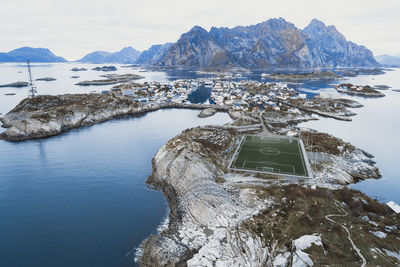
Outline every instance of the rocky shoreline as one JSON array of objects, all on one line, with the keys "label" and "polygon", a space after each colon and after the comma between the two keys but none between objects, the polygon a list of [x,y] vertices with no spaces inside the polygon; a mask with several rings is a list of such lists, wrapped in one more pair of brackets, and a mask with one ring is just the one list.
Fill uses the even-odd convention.
[{"label": "rocky shoreline", "polygon": [[275,100],[283,105],[299,109],[299,110],[307,113],[314,114],[324,117],[333,118],[338,120],[349,121],[353,120],[349,117],[356,115],[357,114],[347,109],[350,108],[359,108],[363,106],[356,101],[352,100],[344,99],[337,99],[329,98],[325,99],[318,97],[316,97],[312,99],[299,99],[279,100]]},{"label": "rocky shoreline", "polygon": [[342,84],[335,86],[335,88],[339,93],[343,93],[345,94],[358,96],[369,97],[382,97],[386,96],[384,94],[369,86],[358,86],[351,84]]},{"label": "rocky shoreline", "polygon": [[[354,199],[359,199],[360,203],[367,203],[355,214],[348,215],[347,221],[361,225],[360,230],[366,242],[371,242],[380,249],[394,250],[400,236],[399,231],[386,231],[387,238],[381,241],[368,231],[386,230],[383,221],[371,228],[369,223],[361,220],[361,216],[379,217],[378,213],[384,213],[387,219],[386,223],[398,227],[398,217],[386,207],[358,192],[348,190],[343,186],[360,180],[380,177],[379,171],[375,166],[371,155],[333,136],[316,132],[312,133],[320,145],[308,152],[314,173],[314,178],[303,181],[296,181],[277,179],[261,175],[248,175],[227,172],[228,161],[232,154],[232,147],[237,141],[240,134],[233,123],[220,127],[199,127],[186,130],[166,143],[154,156],[152,174],[146,181],[150,188],[161,190],[167,200],[170,209],[168,226],[159,233],[148,238],[140,247],[139,264],[145,266],[290,266],[290,262],[296,259],[297,253],[303,253],[304,258],[308,257],[312,266],[313,261],[321,263],[321,256],[327,263],[340,262],[335,257],[339,255],[356,263],[361,259],[349,252],[350,243],[337,251],[333,247],[338,234],[345,240],[346,233],[340,231],[332,236],[328,228],[335,225],[324,217],[331,213],[342,209],[352,213]],[[295,252],[290,244],[294,239],[318,235],[326,253],[315,255],[315,249]],[[368,247],[361,250],[364,255],[368,254],[369,262],[379,262]],[[289,217],[300,229],[294,231],[287,227]],[[302,213],[308,209],[318,209],[312,201],[320,202],[324,209]],[[344,195],[346,199],[343,204],[335,205]],[[311,133],[303,132],[299,135],[301,139]],[[374,206],[374,212],[368,212],[369,204]],[[304,203],[302,207],[294,206],[295,202]],[[280,221],[273,224],[277,217]],[[304,220],[306,225],[301,229]]]},{"label": "rocky shoreline", "polygon": [[106,75],[101,75],[101,77],[107,78],[105,79],[99,80],[83,81],[76,83],[76,85],[85,86],[94,86],[109,85],[127,82],[144,78],[144,77],[139,75],[133,74],[125,74],[121,75],[115,74],[110,74]]},{"label": "rocky shoreline", "polygon": [[87,126],[106,121],[114,118],[128,115],[135,116],[162,109],[172,108],[195,109],[204,110],[202,109],[213,108],[217,111],[227,111],[228,107],[212,105],[178,103],[144,104],[122,96],[107,95],[69,94],[57,96],[48,96],[44,95],[25,99],[18,104],[15,108],[1,118],[2,127],[9,129],[0,134],[0,138],[10,141],[20,141],[54,136],[73,128]]},{"label": "rocky shoreline", "polygon": [[[153,170],[146,182],[150,188],[162,191],[169,204],[168,225],[157,234],[150,236],[139,248],[138,260],[141,266],[288,266],[303,259],[310,264],[324,265],[335,262],[358,264],[361,258],[353,253],[345,230],[349,224],[356,227],[350,231],[355,244],[371,265],[382,265],[385,261],[379,251],[396,252],[400,238],[399,215],[394,214],[389,208],[357,191],[346,189],[346,185],[365,179],[379,178],[380,174],[371,154],[328,134],[302,129],[295,126],[300,122],[315,119],[309,113],[325,112],[333,118],[340,119],[348,113],[346,107],[362,107],[358,102],[342,99],[332,99],[296,100],[296,107],[278,101],[279,105],[260,112],[236,111],[229,106],[181,103],[142,103],[125,97],[112,95],[81,95],[41,96],[25,99],[1,119],[3,126],[8,128],[0,137],[9,141],[19,141],[56,135],[73,128],[90,125],[121,116],[135,116],[165,108],[200,109],[205,117],[219,111],[227,112],[234,122],[220,126],[209,126],[187,129],[161,147],[152,160]],[[228,163],[242,134],[249,133],[271,136],[290,135],[303,139],[314,177],[310,179],[293,180],[288,177],[279,179],[267,174],[247,174],[228,171]],[[305,245],[299,244],[305,239],[314,241]],[[312,107],[316,110],[303,110],[303,106]],[[342,246],[336,246],[339,237]],[[341,219],[333,219],[338,213]],[[311,137],[312,144],[307,143]]]},{"label": "rocky shoreline", "polygon": [[336,79],[341,77],[341,76],[331,71],[313,71],[315,72],[305,73],[276,73],[268,74],[264,73],[260,76],[263,78],[275,79],[276,80],[291,82],[303,81],[316,80],[331,80]]},{"label": "rocky shoreline", "polygon": [[16,82],[7,84],[0,85],[0,88],[5,87],[13,87],[18,88],[25,87],[29,86],[29,83],[27,82],[18,81],[20,82]]}]

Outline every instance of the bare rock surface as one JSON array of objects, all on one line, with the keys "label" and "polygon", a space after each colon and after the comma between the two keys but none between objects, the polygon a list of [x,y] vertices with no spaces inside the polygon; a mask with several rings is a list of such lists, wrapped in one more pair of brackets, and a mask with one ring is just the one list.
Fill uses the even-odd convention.
[{"label": "bare rock surface", "polygon": [[368,86],[358,86],[351,84],[341,84],[335,87],[338,92],[350,95],[353,95],[367,97],[384,97],[385,95],[377,90],[367,85]]},{"label": "bare rock surface", "polygon": [[58,79],[51,77],[44,77],[42,78],[37,78],[36,81],[45,81],[49,82],[50,81],[55,81]]},{"label": "bare rock surface", "polygon": [[204,118],[209,117],[215,115],[215,114],[217,111],[216,109],[212,108],[207,108],[209,109],[205,109],[201,111],[198,115],[199,118]]},{"label": "bare rock surface", "polygon": [[125,74],[121,75],[115,74],[111,74],[107,75],[101,75],[101,77],[107,78],[105,79],[98,80],[84,81],[79,82],[75,85],[86,86],[90,86],[95,85],[99,86],[104,85],[109,85],[127,82],[132,80],[136,80],[144,77],[139,75],[133,74]]},{"label": "bare rock surface", "polygon": [[[162,191],[168,202],[170,210],[168,227],[145,241],[140,248],[139,262],[141,266],[175,266],[179,265],[196,266],[274,266],[275,257],[280,255],[273,244],[274,237],[268,242],[256,231],[247,226],[252,223],[254,217],[261,216],[260,212],[271,209],[275,201],[267,195],[260,195],[259,188],[267,187],[277,181],[261,177],[227,172],[227,164],[240,137],[237,128],[247,129],[258,125],[235,126],[233,123],[219,127],[200,127],[186,130],[166,143],[156,154],[153,160],[153,171],[147,182],[150,187]],[[316,169],[316,176],[303,185],[324,187],[329,189],[336,189],[360,179],[379,178],[379,172],[369,154],[348,144],[337,138],[324,136],[331,144],[321,146],[310,153],[311,161],[315,166],[319,164],[321,168]],[[340,147],[336,150],[331,148],[338,143]],[[287,183],[294,183],[288,179]]]},{"label": "bare rock surface", "polygon": [[24,82],[21,81],[13,83],[5,84],[0,85],[0,89],[2,87],[13,87],[17,88],[30,86],[29,85],[29,83],[28,82]]},{"label": "bare rock surface", "polygon": [[11,111],[1,118],[2,126],[8,129],[0,135],[1,137],[10,141],[18,141],[36,138],[46,137],[56,135],[66,130],[73,128],[92,124],[107,120],[111,118],[136,112],[140,109],[138,103],[132,101],[121,97],[98,95],[67,95],[57,96],[40,96],[33,98],[27,98],[22,101]]},{"label": "bare rock surface", "polygon": [[9,141],[21,141],[31,139],[48,137],[53,136],[74,128],[91,125],[117,117],[127,115],[139,115],[156,110],[169,108],[198,109],[200,110],[210,108],[220,111],[227,111],[228,107],[206,104],[174,103],[152,103],[142,104],[127,97],[111,95],[81,94],[65,94],[67,95],[50,96],[42,95],[32,98],[28,98],[23,100],[12,110],[0,119],[3,127],[8,128],[5,132],[1,133],[0,137]]},{"label": "bare rock surface", "polygon": [[[225,188],[216,182],[217,176],[223,174],[227,158],[232,153],[231,146],[236,140],[237,132],[233,129],[224,129],[216,127],[207,127],[188,130],[171,140],[158,151],[153,160],[153,172],[147,181],[150,186],[163,191],[168,201],[170,209],[170,226],[160,234],[153,236],[142,245],[143,255],[140,259],[141,266],[173,266],[183,261],[190,266],[215,264],[236,264],[243,265],[263,262],[267,253],[261,252],[253,248],[261,245],[259,241],[248,233],[237,231],[241,221],[255,214],[261,209],[267,206],[269,202],[260,200],[249,190],[239,190],[235,188]],[[246,250],[249,254],[237,253],[242,251],[240,236],[252,242]]]},{"label": "bare rock surface", "polygon": [[277,80],[295,82],[299,81],[320,80],[331,80],[336,79],[341,77],[341,76],[331,71],[313,71],[315,72],[307,73],[299,73],[301,74],[292,73],[288,74],[284,73],[279,73],[263,74],[262,77],[265,78],[275,79]]}]

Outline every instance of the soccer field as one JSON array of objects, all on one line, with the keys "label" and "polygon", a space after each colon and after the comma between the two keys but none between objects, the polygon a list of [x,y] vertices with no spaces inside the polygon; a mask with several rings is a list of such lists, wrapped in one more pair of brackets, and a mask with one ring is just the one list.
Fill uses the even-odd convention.
[{"label": "soccer field", "polygon": [[231,162],[230,169],[243,170],[268,173],[280,174],[298,176],[309,176],[306,163],[301,144],[299,139],[291,138],[268,137],[262,136],[253,136],[244,136]]}]

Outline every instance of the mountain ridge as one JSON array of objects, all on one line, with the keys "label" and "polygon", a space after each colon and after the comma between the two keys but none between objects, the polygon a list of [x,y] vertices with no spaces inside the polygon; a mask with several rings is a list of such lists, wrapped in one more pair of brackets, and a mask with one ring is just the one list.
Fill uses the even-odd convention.
[{"label": "mountain ridge", "polygon": [[95,63],[124,63],[122,64],[136,63],[136,62],[139,57],[141,53],[141,52],[137,50],[130,46],[128,46],[119,51],[115,52],[97,51],[92,52],[86,55],[77,61],[78,62]]},{"label": "mountain ridge", "polygon": [[0,53],[0,62],[16,62],[18,63],[25,62],[28,60],[31,62],[43,63],[62,62],[68,62],[65,58],[54,55],[48,48],[41,48],[23,47],[18,48],[8,52],[4,52]]},{"label": "mountain ridge", "polygon": [[161,44],[153,45],[148,49],[143,51],[137,60],[136,63],[146,65],[151,65],[156,64],[165,53],[173,44],[174,43],[164,43],[166,44]]},{"label": "mountain ridge", "polygon": [[309,69],[347,67],[376,67],[381,66],[375,59],[371,51],[364,46],[360,46],[347,40],[333,25],[327,26],[317,19],[313,19],[308,26],[301,30],[291,23],[282,18],[274,18],[254,25],[246,26],[237,26],[232,28],[222,27],[213,27],[208,31],[199,26],[195,26],[187,32],[183,33],[179,39],[168,49],[158,62],[152,65],[164,68],[174,68],[213,69],[233,67],[251,69]]},{"label": "mountain ridge", "polygon": [[376,56],[376,59],[380,64],[391,67],[400,67],[400,55],[396,56],[384,54],[385,55],[380,55]]}]

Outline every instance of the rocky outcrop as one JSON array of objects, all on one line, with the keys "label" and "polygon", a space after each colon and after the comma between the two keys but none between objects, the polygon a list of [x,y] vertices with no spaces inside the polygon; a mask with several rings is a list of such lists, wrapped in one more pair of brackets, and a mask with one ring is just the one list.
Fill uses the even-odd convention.
[{"label": "rocky outcrop", "polygon": [[63,95],[59,96],[40,96],[33,98],[27,98],[22,101],[11,111],[1,118],[2,126],[8,128],[0,137],[10,141],[16,141],[53,136],[72,128],[89,125],[110,119],[117,116],[129,114],[139,110],[139,104],[127,99],[113,96],[95,95]]},{"label": "rocky outcrop", "polygon": [[[228,173],[226,167],[239,138],[239,133],[228,125],[222,127],[202,127],[186,130],[166,143],[157,153],[153,159],[153,171],[147,182],[149,186],[162,191],[168,202],[170,210],[168,227],[149,238],[139,248],[139,265],[145,266],[272,266],[280,260],[280,253],[284,253],[289,259],[290,251],[284,244],[299,237],[297,231],[294,236],[276,237],[288,229],[301,226],[288,226],[287,221],[290,216],[291,209],[286,209],[282,215],[285,220],[279,225],[272,223],[278,215],[269,211],[276,205],[295,203],[287,197],[274,199],[273,189],[268,189],[274,181],[280,185],[275,192],[286,192],[280,180],[263,179],[258,176]],[[327,150],[330,146],[319,147],[326,157],[311,154],[313,164],[323,165],[327,168],[316,172],[318,176],[303,182],[311,187],[322,186],[326,188],[338,188],[342,185],[351,183],[359,179],[374,178],[379,177],[379,172],[368,154],[340,140],[331,137],[330,141],[344,145],[339,152]],[[330,242],[323,231],[322,243]],[[309,220],[315,220],[316,214],[308,213]],[[334,206],[334,201],[328,199],[329,204]],[[267,225],[273,229],[262,230]],[[301,190],[308,190],[300,185]],[[302,193],[295,196],[306,196]],[[293,223],[301,224],[298,220]],[[312,205],[312,201],[306,205]],[[311,153],[322,153],[316,151]]]},{"label": "rocky outcrop", "polygon": [[81,71],[87,71],[87,69],[85,68],[79,68],[75,67],[70,70],[76,72]]},{"label": "rocky outcrop", "polygon": [[111,71],[115,71],[118,69],[114,66],[104,66],[100,67],[96,67],[91,70],[100,71],[105,71],[103,72]]},{"label": "rocky outcrop", "polygon": [[341,84],[336,86],[335,85],[336,90],[340,93],[344,93],[344,94],[360,96],[367,97],[384,97],[385,95],[369,86],[358,86],[351,84]]},{"label": "rocky outcrop", "polygon": [[264,112],[262,117],[265,123],[268,127],[270,129],[278,128],[280,127],[284,127],[312,120],[317,120],[304,112],[300,112],[296,113],[295,112],[271,111],[267,111],[265,112]]},{"label": "rocky outcrop", "polygon": [[110,85],[115,84],[122,83],[143,78],[145,77],[139,75],[133,74],[125,74],[121,75],[115,74],[110,74],[108,75],[104,75],[100,76],[106,78],[107,79],[98,80],[86,81],[82,81],[75,84],[78,85],[83,86],[87,86],[98,85],[96,86],[103,85]]},{"label": "rocky outcrop", "polygon": [[139,115],[160,109],[174,108],[191,109],[200,109],[213,108],[219,111],[227,111],[228,107],[214,105],[181,103],[166,103],[154,104],[156,103],[143,104],[126,97],[111,95],[81,94],[65,94],[67,95],[51,96],[43,95],[22,100],[16,107],[0,119],[3,124],[2,127],[8,128],[6,131],[0,134],[0,138],[10,141],[19,141],[38,138],[42,138],[57,135],[70,129],[94,124],[108,120],[119,116],[130,115]]},{"label": "rocky outcrop", "polygon": [[0,85],[0,88],[5,87],[13,87],[17,88],[30,86],[29,85],[29,83],[28,82],[24,82],[20,81],[18,82],[7,84]]},{"label": "rocky outcrop", "polygon": [[199,118],[204,118],[212,116],[217,112],[217,110],[212,108],[207,108],[209,109],[205,109],[201,111],[198,115]]},{"label": "rocky outcrop", "polygon": [[279,80],[284,81],[298,81],[319,80],[332,80],[341,77],[333,72],[329,71],[312,71],[314,72],[306,73],[301,73],[297,74],[297,73],[290,74],[280,73],[264,74],[263,73],[262,78],[267,78]]},{"label": "rocky outcrop", "polygon": [[302,138],[308,153],[308,157],[314,169],[314,177],[311,183],[327,187],[334,187],[340,185],[345,185],[354,183],[360,180],[375,178],[376,179],[381,177],[381,175],[373,160],[373,155],[370,154],[340,139],[326,133],[322,133],[314,131],[305,130],[301,130],[299,137]]},{"label": "rocky outcrop", "polygon": [[[186,263],[192,266],[218,265],[219,264],[235,266],[251,266],[264,263],[269,252],[261,249],[262,245],[260,240],[245,231],[240,230],[240,222],[256,213],[269,204],[268,200],[261,201],[249,190],[238,190],[234,188],[227,188],[217,183],[217,176],[223,174],[227,157],[231,152],[231,146],[235,141],[236,131],[231,129],[223,129],[212,127],[190,129],[171,140],[158,151],[153,160],[153,172],[146,182],[151,186],[163,192],[168,201],[170,210],[168,228],[159,235],[152,236],[141,246],[142,256],[139,263],[143,266],[173,266]],[[249,242],[244,245],[241,238]]]},{"label": "rocky outcrop", "polygon": [[303,99],[303,98],[283,100],[278,99],[274,100],[278,103],[288,106],[296,108],[303,112],[320,115],[318,116],[333,118],[338,120],[351,121],[351,117],[357,114],[347,109],[348,107],[357,108],[362,107],[362,105],[356,101],[343,99],[324,98],[320,97],[315,97],[311,99]]},{"label": "rocky outcrop", "polygon": [[167,68],[220,69],[232,68],[261,69],[301,69],[347,67],[375,67],[380,65],[374,58],[372,52],[366,48],[347,41],[343,35],[333,26],[326,27],[321,21],[314,20],[302,31],[290,23],[280,18],[270,20],[254,25],[244,27],[240,26],[232,28],[220,28],[212,27],[209,32],[198,26],[193,27],[189,32],[183,34],[177,42],[172,45],[156,65]]},{"label": "rocky outcrop", "polygon": [[35,80],[37,81],[55,81],[58,79],[51,77],[43,77],[45,78],[39,78]]}]

